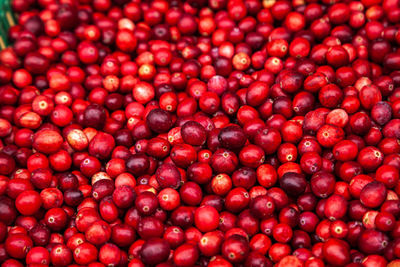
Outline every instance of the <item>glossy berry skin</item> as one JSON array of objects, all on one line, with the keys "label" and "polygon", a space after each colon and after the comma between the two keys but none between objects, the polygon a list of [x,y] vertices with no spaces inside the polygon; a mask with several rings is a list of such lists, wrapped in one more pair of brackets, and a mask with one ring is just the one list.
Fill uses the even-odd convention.
[{"label": "glossy berry skin", "polygon": [[178,170],[174,165],[170,164],[162,164],[157,170],[155,175],[158,182],[162,188],[170,187],[175,189],[179,187],[181,180],[181,176]]},{"label": "glossy berry skin", "polygon": [[22,234],[18,234],[10,235],[5,241],[5,248],[8,254],[12,257],[17,259],[21,259],[25,258],[30,249],[33,247],[33,243],[31,239],[26,235],[21,233]]},{"label": "glossy berry skin", "polygon": [[365,253],[379,253],[385,249],[388,244],[388,237],[384,234],[381,232],[374,230],[370,229],[372,230],[367,230],[362,233],[360,237],[359,242],[360,250]]},{"label": "glossy berry skin", "polygon": [[347,202],[345,198],[340,195],[333,194],[335,195],[330,196],[325,203],[325,208],[324,212],[325,216],[331,220],[335,220],[340,219],[346,214],[347,210]]},{"label": "glossy berry skin", "polygon": [[37,132],[34,137],[34,145],[37,150],[44,153],[49,154],[56,152],[59,150],[62,144],[62,139],[61,135],[57,132],[52,130],[42,130],[44,131]]},{"label": "glossy berry skin", "polygon": [[219,223],[219,216],[218,212],[214,207],[208,206],[203,206],[198,208],[197,208],[195,212],[194,217],[195,224],[200,231],[205,232],[209,232],[214,230],[218,227]]},{"label": "glossy berry skin", "polygon": [[229,259],[230,262],[235,263],[243,262],[249,252],[249,247],[248,242],[245,238],[245,237],[238,235],[232,235],[232,236],[225,240],[223,244],[222,245],[222,254],[223,254],[225,258]]},{"label": "glossy berry skin", "polygon": [[275,209],[275,204],[272,198],[264,195],[265,196],[261,195],[252,200],[250,206],[251,213],[258,218],[263,219],[270,217],[273,213]]},{"label": "glossy berry skin", "polygon": [[360,200],[365,206],[370,207],[376,207],[380,205],[384,200],[386,196],[387,192],[385,187],[382,182],[375,181],[368,184],[364,187],[363,188],[360,194]]},{"label": "glossy berry skin", "polygon": [[199,146],[204,144],[206,140],[206,131],[202,125],[196,122],[192,121],[187,121],[181,128],[181,132],[184,142],[190,144],[190,145]]},{"label": "glossy berry skin", "polygon": [[156,264],[160,263],[164,261],[168,258],[170,249],[168,244],[165,240],[159,239],[153,238],[155,239],[151,239],[144,243],[140,251],[140,256],[144,263],[149,264]]},{"label": "glossy berry skin", "polygon": [[289,172],[284,174],[282,178],[280,180],[280,186],[281,186],[283,190],[287,191],[290,195],[295,196],[297,196],[301,194],[305,191],[306,183],[305,177],[304,175],[291,172]]},{"label": "glossy berry skin", "polygon": [[294,267],[335,266],[357,267],[398,266],[400,256],[400,4],[399,0],[323,1],[200,0],[196,1],[136,0],[27,1],[14,0],[9,3],[16,20],[8,18],[7,47],[0,50],[0,267],[83,266],[93,267],[192,266]]},{"label": "glossy berry skin", "polygon": [[326,261],[332,264],[340,265],[342,264],[346,264],[350,262],[350,252],[349,254],[348,248],[344,242],[338,239],[333,238],[329,240],[323,245],[323,256]]},{"label": "glossy berry skin", "polygon": [[160,109],[154,109],[146,116],[146,121],[150,128],[151,129],[156,132],[159,133],[167,132],[171,127],[172,125],[172,121],[170,116],[168,112]]},{"label": "glossy berry skin", "polygon": [[244,146],[245,143],[247,138],[246,138],[245,134],[242,129],[238,126],[228,126],[224,128],[219,132],[218,139],[222,146],[226,147],[227,148],[238,149]]},{"label": "glossy berry skin", "polygon": [[192,266],[198,260],[199,256],[199,252],[197,248],[194,244],[189,243],[185,243],[174,251],[173,260],[176,265],[181,266]]},{"label": "glossy berry skin", "polygon": [[88,264],[95,261],[97,258],[98,253],[96,247],[93,245],[87,242],[85,242],[81,244],[74,250],[74,259],[77,263],[82,264]]},{"label": "glossy berry skin", "polygon": [[27,191],[23,192],[17,197],[16,202],[16,206],[19,212],[25,215],[32,215],[36,213],[39,209],[42,203],[42,201],[39,194],[35,191]]}]

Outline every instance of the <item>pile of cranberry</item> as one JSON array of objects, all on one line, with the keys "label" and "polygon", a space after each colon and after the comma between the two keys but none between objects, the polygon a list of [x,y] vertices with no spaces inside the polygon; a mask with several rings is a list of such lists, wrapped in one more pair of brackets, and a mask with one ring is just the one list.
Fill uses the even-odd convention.
[{"label": "pile of cranberry", "polygon": [[12,46],[0,52],[0,267],[84,266],[93,267],[147,266],[168,267],[231,267],[318,267],[327,266],[366,267],[400,267],[400,0],[321,1],[303,0],[152,0],[13,0],[11,5],[19,21],[8,30]]}]

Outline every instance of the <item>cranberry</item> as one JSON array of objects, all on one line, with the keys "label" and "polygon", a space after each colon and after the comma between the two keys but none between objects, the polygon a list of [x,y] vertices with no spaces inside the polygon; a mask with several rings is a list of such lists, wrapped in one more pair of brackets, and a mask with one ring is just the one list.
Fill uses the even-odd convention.
[{"label": "cranberry", "polygon": [[392,109],[388,103],[383,101],[382,101],[375,103],[372,107],[371,112],[371,116],[374,121],[380,125],[385,125],[390,120],[392,113]]},{"label": "cranberry", "polygon": [[45,215],[45,220],[46,224],[51,230],[55,231],[59,231],[65,228],[65,227],[67,223],[67,214],[63,209],[59,208],[55,208],[48,210]]},{"label": "cranberry", "polygon": [[5,248],[7,252],[7,254],[14,258],[21,259],[25,258],[30,250],[33,246],[33,242],[32,241],[27,235],[21,233],[19,234],[14,234],[9,236],[5,241]]},{"label": "cranberry", "polygon": [[305,191],[307,183],[304,175],[292,172],[288,172],[284,174],[280,180],[280,185],[284,191],[285,190],[289,194],[293,196],[298,196],[302,194]]},{"label": "cranberry", "polygon": [[156,196],[151,192],[149,190],[138,195],[135,202],[135,206],[141,214],[145,215],[149,215],[153,214],[158,206],[158,201]]},{"label": "cranberry", "polygon": [[228,150],[223,149],[219,149],[212,155],[211,160],[211,167],[218,173],[231,173],[234,171],[238,164],[238,159],[236,155],[232,152]]},{"label": "cranberry", "polygon": [[183,141],[186,143],[191,144],[189,145],[199,146],[204,144],[206,140],[206,131],[203,126],[199,123],[194,121],[187,121],[181,128],[181,132]]},{"label": "cranberry", "polygon": [[102,129],[104,126],[106,119],[106,114],[104,108],[100,106],[95,104],[90,104],[92,105],[87,106],[85,110],[84,109],[83,118],[84,122],[87,127],[92,127],[96,129]]},{"label": "cranberry", "polygon": [[270,128],[263,128],[265,129],[260,129],[254,138],[254,140],[255,144],[261,147],[267,155],[269,154],[273,154],[276,150],[280,144],[282,140],[282,138],[280,134],[276,129]]},{"label": "cranberry", "polygon": [[243,147],[247,139],[244,132],[243,131],[239,126],[228,126],[224,128],[219,132],[218,138],[221,145],[227,148],[239,149],[239,148]]},{"label": "cranberry", "polygon": [[358,242],[361,251],[365,253],[380,253],[385,249],[388,244],[388,237],[384,234],[383,233],[376,230],[368,229],[361,234],[359,240],[359,244]]},{"label": "cranberry", "polygon": [[170,248],[169,244],[165,240],[158,238],[152,238],[154,239],[150,239],[144,243],[140,251],[140,256],[144,263],[153,265],[156,264],[161,263],[168,259],[169,254],[170,252]]},{"label": "cranberry", "polygon": [[205,232],[209,232],[216,229],[218,227],[219,223],[219,217],[218,212],[214,207],[208,206],[204,206],[197,208],[194,217],[196,227],[201,231]]},{"label": "cranberry", "polygon": [[340,219],[346,214],[347,210],[347,202],[346,200],[343,196],[335,194],[331,196],[330,196],[325,203],[325,208],[324,212],[325,216],[331,220],[335,220]]},{"label": "cranberry", "polygon": [[21,192],[23,193],[19,194],[15,202],[16,207],[21,214],[26,215],[32,215],[36,213],[40,208],[42,203],[42,201],[39,194],[35,191],[29,190],[30,191]]},{"label": "cranberry", "polygon": [[252,83],[250,87],[248,88],[246,96],[246,102],[250,105],[254,106],[258,106],[264,102],[268,96],[269,92],[269,88],[267,84],[263,82],[254,82],[256,83]]},{"label": "cranberry", "polygon": [[181,182],[181,176],[179,171],[174,165],[170,164],[163,164],[157,169],[156,174],[156,178],[158,182],[162,188],[170,187],[174,188],[178,188]]},{"label": "cranberry", "polygon": [[324,125],[318,130],[317,135],[318,142],[323,146],[326,147],[332,147],[344,138],[344,131],[340,128],[336,126],[332,125]]},{"label": "cranberry", "polygon": [[201,188],[197,183],[191,182],[185,182],[180,189],[180,195],[182,199],[182,201],[189,205],[194,206],[199,205],[197,204],[201,203],[202,197],[202,192]]},{"label": "cranberry", "polygon": [[74,259],[78,264],[88,264],[93,262],[97,259],[98,253],[98,252],[95,246],[88,242],[85,242],[81,244],[76,248],[75,249],[73,253]]},{"label": "cranberry", "polygon": [[72,252],[66,245],[62,244],[56,244],[52,249],[50,253],[50,257],[51,261],[54,265],[58,265],[62,266],[71,263],[73,259],[73,255]]},{"label": "cranberry", "polygon": [[146,155],[139,153],[137,153],[128,158],[128,160],[126,162],[126,169],[134,175],[140,175],[145,174],[145,173],[148,169],[150,165],[149,159]]},{"label": "cranberry", "polygon": [[34,247],[28,252],[26,260],[27,262],[27,264],[46,264],[50,263],[50,255],[48,251],[45,248],[41,247]]},{"label": "cranberry", "polygon": [[348,248],[348,247],[345,242],[339,239],[331,238],[323,245],[323,256],[326,261],[331,264],[338,265],[344,265],[349,263],[350,261],[350,254]]},{"label": "cranberry", "polygon": [[240,161],[244,166],[256,168],[257,167],[263,163],[265,159],[264,155],[264,151],[260,147],[253,145],[250,145],[246,146],[240,151],[239,156]]},{"label": "cranberry", "polygon": [[123,185],[116,188],[113,193],[113,200],[116,205],[120,208],[127,208],[131,206],[134,202],[136,197],[136,194],[133,188],[127,185]]},{"label": "cranberry", "polygon": [[92,189],[92,195],[94,199],[98,201],[102,199],[107,196],[111,195],[113,193],[114,189],[114,184],[111,180],[107,179],[100,179],[93,184]]},{"label": "cranberry", "polygon": [[314,194],[319,197],[325,198],[333,193],[335,188],[334,189],[335,183],[335,178],[332,174],[325,172],[319,172],[315,174],[314,174],[311,179],[311,189]]},{"label": "cranberry", "polygon": [[248,242],[245,237],[238,235],[232,235],[232,236],[225,240],[222,245],[222,253],[230,262],[234,263],[238,263],[242,262],[247,258],[249,251],[249,246]]},{"label": "cranberry", "polygon": [[34,148],[43,153],[50,154],[58,151],[61,147],[63,140],[62,136],[57,132],[53,130],[41,130],[34,135],[33,146]]},{"label": "cranberry", "polygon": [[378,181],[374,181],[369,183],[363,187],[360,193],[360,200],[362,204],[370,208],[380,206],[386,198],[387,192],[386,188],[384,184]]},{"label": "cranberry", "polygon": [[18,20],[7,32],[11,47],[0,51],[0,260],[4,266],[40,265],[71,266],[323,266],[395,266],[400,255],[399,193],[400,143],[400,58],[397,46],[400,42],[397,26],[400,9],[396,1],[260,1],[255,0],[177,1],[154,0],[150,1],[104,0],[68,2],[13,0],[11,6]]},{"label": "cranberry", "polygon": [[199,257],[199,253],[198,249],[196,245],[191,243],[186,243],[177,248],[174,252],[173,257],[173,262],[178,266],[192,266],[195,264]]},{"label": "cranberry", "polygon": [[246,207],[247,207],[250,201],[248,192],[244,189],[239,187],[231,190],[228,194],[225,199],[225,205],[227,209],[233,212],[237,212],[242,210]]},{"label": "cranberry", "polygon": [[151,129],[156,132],[159,133],[167,132],[172,126],[172,122],[171,115],[166,111],[159,109],[154,109],[146,116],[146,121],[150,128]]}]

